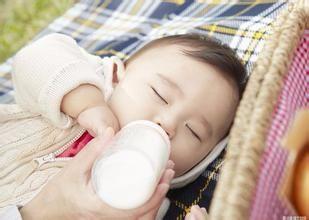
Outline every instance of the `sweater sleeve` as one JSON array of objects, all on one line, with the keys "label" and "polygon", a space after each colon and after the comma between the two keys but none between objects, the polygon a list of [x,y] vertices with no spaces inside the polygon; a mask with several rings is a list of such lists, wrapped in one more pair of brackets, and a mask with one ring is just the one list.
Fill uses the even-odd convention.
[{"label": "sweater sleeve", "polygon": [[100,58],[96,56],[88,54],[70,37],[62,34],[50,34],[36,41],[20,50],[15,56],[13,60],[13,81],[15,88],[15,97],[16,103],[24,109],[34,113],[38,113],[52,122],[56,126],[64,129],[70,127],[73,123],[73,119],[60,111],[61,102],[65,94],[76,88],[82,84],[91,84],[97,87],[104,93],[104,75],[97,70],[100,68]]}]

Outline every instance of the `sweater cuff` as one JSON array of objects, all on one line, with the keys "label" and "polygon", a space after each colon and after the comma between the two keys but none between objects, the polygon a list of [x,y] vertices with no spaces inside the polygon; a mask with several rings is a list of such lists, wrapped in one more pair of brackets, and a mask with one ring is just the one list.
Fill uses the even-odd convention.
[{"label": "sweater cuff", "polygon": [[68,93],[82,84],[91,84],[95,86],[101,90],[104,95],[104,76],[96,73],[94,68],[93,68],[85,61],[77,61],[69,64],[65,67],[52,76],[48,81],[47,85],[43,87],[40,93],[38,100],[39,105],[42,112],[42,115],[51,120],[54,125],[62,129],[70,128],[74,123],[73,119],[69,116],[61,112],[61,103],[64,96]]}]

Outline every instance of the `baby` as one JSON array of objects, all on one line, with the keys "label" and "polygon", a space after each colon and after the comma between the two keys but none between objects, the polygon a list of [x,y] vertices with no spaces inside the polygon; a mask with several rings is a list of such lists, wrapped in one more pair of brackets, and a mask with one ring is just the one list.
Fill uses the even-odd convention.
[{"label": "baby", "polygon": [[[69,151],[73,157],[90,139],[86,140],[88,134],[85,129],[94,137],[102,133],[109,127],[117,131],[129,122],[136,120],[150,120],[161,126],[169,136],[172,148],[170,158],[175,164],[175,186],[179,187],[192,181],[201,173],[209,162],[209,155],[214,152],[220,153],[222,146],[217,146],[226,136],[230,128],[244,87],[245,69],[232,50],[228,47],[208,38],[192,34],[169,36],[151,41],[122,63],[117,57],[102,58],[90,54],[77,45],[73,38],[60,34],[50,34],[25,47],[15,56],[13,66],[13,81],[15,88],[16,105],[0,105],[0,128],[2,132],[0,140],[0,208],[12,204],[24,204],[36,195],[43,185],[62,168],[68,159],[60,156]],[[74,143],[78,150],[72,154],[72,147]]]}]

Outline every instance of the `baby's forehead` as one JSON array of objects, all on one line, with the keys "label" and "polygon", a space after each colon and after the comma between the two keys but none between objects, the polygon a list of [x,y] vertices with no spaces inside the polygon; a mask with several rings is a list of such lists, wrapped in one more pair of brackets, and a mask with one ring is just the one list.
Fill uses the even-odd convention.
[{"label": "baby's forehead", "polygon": [[140,57],[139,64],[143,63],[147,63],[155,69],[158,70],[162,69],[167,72],[172,71],[179,72],[176,70],[179,70],[193,65],[198,66],[202,68],[210,68],[204,63],[206,62],[202,62],[198,59],[186,53],[185,47],[177,45],[171,44],[172,45],[168,45],[164,46],[164,45],[151,48],[144,52]]},{"label": "baby's forehead", "polygon": [[165,43],[159,43],[148,48],[147,48],[144,50],[142,55],[156,54],[175,54],[184,55],[184,50],[190,50],[194,49],[189,47],[190,46],[186,46],[178,44],[169,43],[163,42]]}]

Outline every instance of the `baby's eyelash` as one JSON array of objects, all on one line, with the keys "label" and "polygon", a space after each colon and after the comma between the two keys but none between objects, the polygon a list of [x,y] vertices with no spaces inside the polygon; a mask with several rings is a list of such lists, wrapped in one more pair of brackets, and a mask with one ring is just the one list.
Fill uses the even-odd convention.
[{"label": "baby's eyelash", "polygon": [[189,127],[186,123],[186,126],[195,137],[200,141],[201,141],[201,138]]},{"label": "baby's eyelash", "polygon": [[152,87],[151,87],[155,94],[166,104],[168,104],[168,102],[155,90],[157,89],[155,89]]}]

